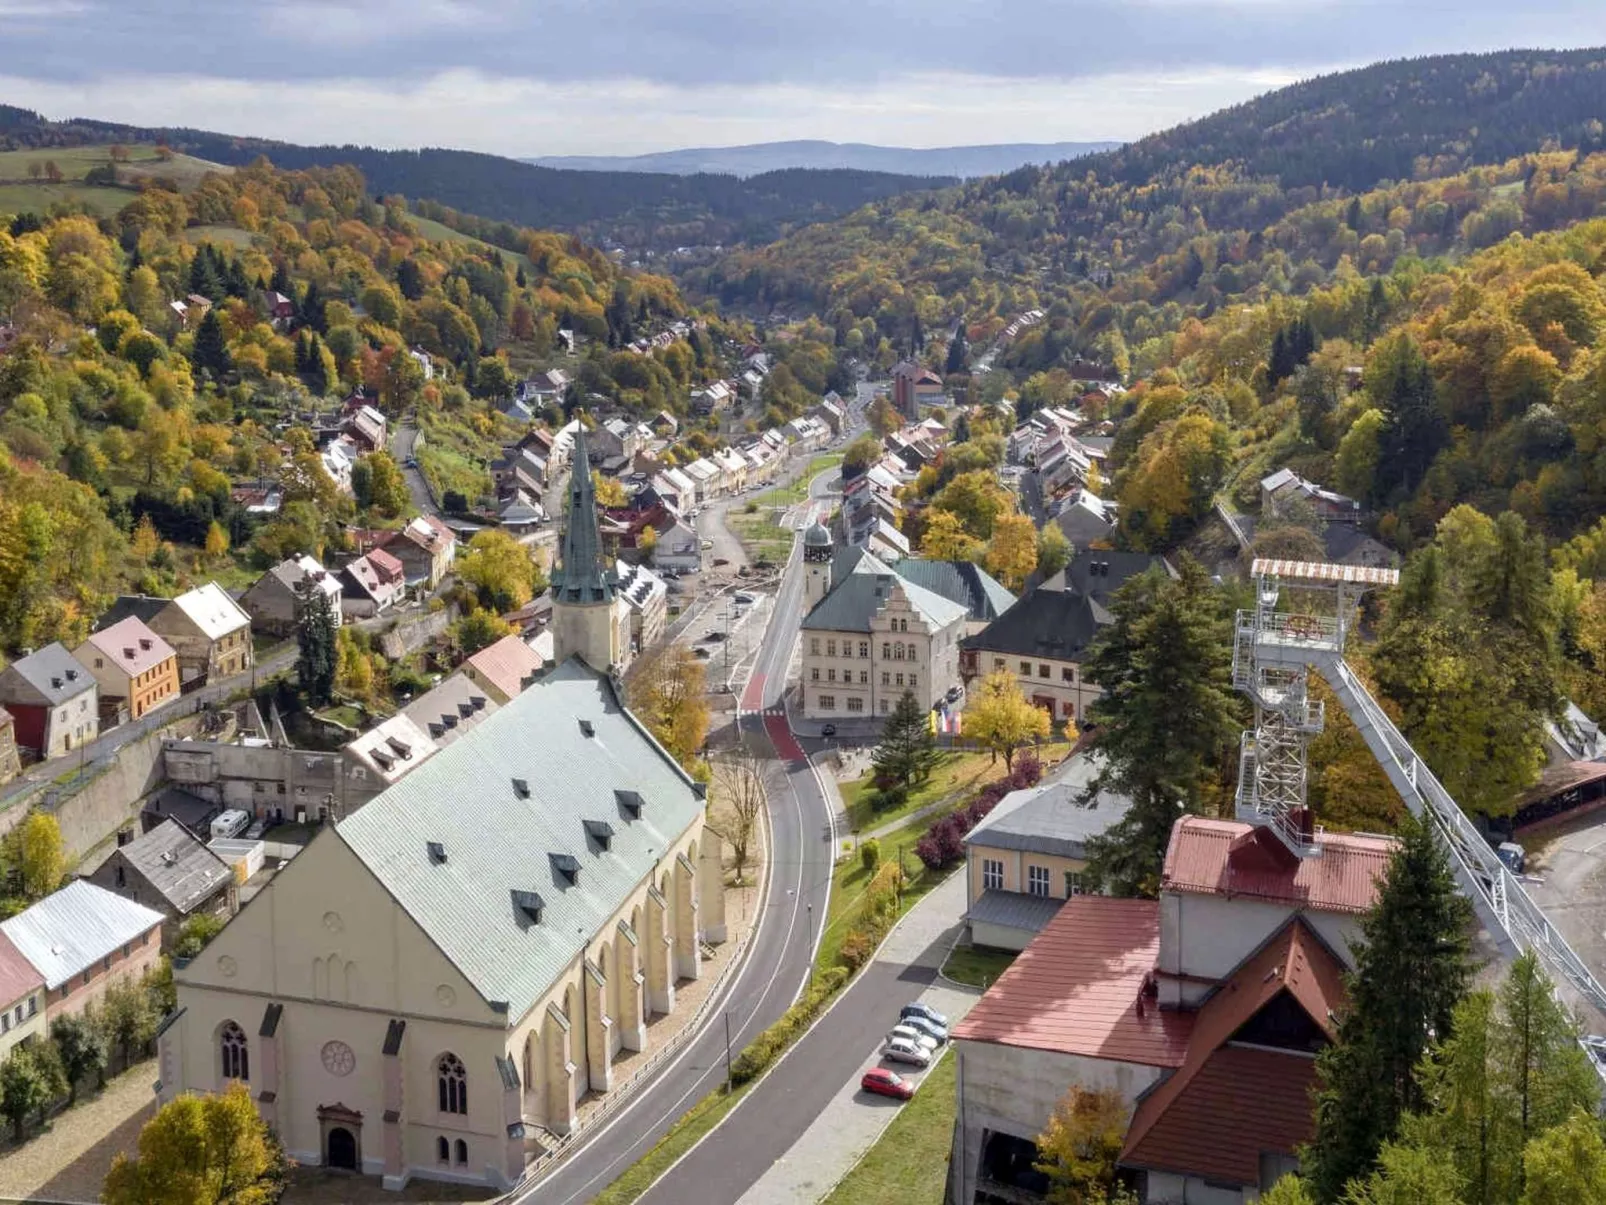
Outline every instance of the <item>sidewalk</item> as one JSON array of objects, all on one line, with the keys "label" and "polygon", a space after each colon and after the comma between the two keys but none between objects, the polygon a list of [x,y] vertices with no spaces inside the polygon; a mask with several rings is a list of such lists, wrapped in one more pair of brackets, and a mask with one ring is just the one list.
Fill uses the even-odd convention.
[{"label": "sidewalk", "polygon": [[[865,1070],[881,1065],[878,1044],[858,1062],[851,1074],[794,1144],[741,1196],[737,1205],[811,1205],[823,1198],[876,1142],[897,1113],[899,1103],[863,1092],[858,1085]],[[965,874],[955,873],[911,910],[861,975],[891,971],[898,981],[930,979],[944,961],[961,924],[966,895]],[[885,1007],[885,1027],[894,1025],[900,1004],[918,998],[946,1015],[951,1026],[968,1013],[982,993],[935,978],[923,991],[911,984],[906,996]],[[921,1082],[930,1073],[912,1071],[906,1064],[886,1063],[904,1077]],[[828,1013],[819,1025],[831,1027],[834,1016]],[[926,974],[908,975],[908,968],[926,968]]]}]

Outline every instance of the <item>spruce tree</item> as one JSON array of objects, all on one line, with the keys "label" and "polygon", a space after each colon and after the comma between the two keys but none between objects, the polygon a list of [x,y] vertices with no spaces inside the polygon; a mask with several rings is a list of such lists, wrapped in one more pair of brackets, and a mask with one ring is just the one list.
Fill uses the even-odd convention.
[{"label": "spruce tree", "polygon": [[338,659],[337,646],[337,626],[330,597],[324,591],[304,582],[299,606],[297,675],[303,691],[312,705],[321,707],[332,697]]},{"label": "spruce tree", "polygon": [[874,752],[872,762],[876,784],[884,797],[900,798],[912,787],[924,782],[930,775],[936,756],[928,713],[911,692],[905,691],[884,724],[881,739]]},{"label": "spruce tree", "polygon": [[948,347],[945,368],[946,373],[950,375],[965,373],[969,367],[969,348],[963,322],[956,329]]},{"label": "spruce tree", "polygon": [[1102,697],[1091,706],[1090,718],[1099,725],[1097,744],[1103,767],[1086,794],[1088,800],[1107,788],[1133,801],[1127,815],[1089,843],[1090,873],[1117,894],[1153,894],[1171,829],[1181,814],[1201,811],[1203,788],[1222,757],[1236,742],[1241,725],[1241,705],[1231,683],[1231,631],[1224,602],[1197,561],[1183,554],[1176,580],[1157,568],[1126,583],[1112,599],[1113,622],[1103,628],[1085,660],[1084,675],[1102,688]]},{"label": "spruce tree", "polygon": [[326,325],[325,302],[316,282],[311,282],[308,287],[299,308],[300,319],[303,325],[317,332],[322,332]]},{"label": "spruce tree", "polygon": [[1361,923],[1364,939],[1355,949],[1355,971],[1346,978],[1349,1000],[1334,1041],[1319,1057],[1315,1136],[1302,1161],[1315,1197],[1323,1204],[1340,1201],[1349,1181],[1372,1172],[1384,1143],[1394,1140],[1404,1114],[1422,1109],[1428,1101],[1417,1071],[1432,1039],[1451,1035],[1454,1010],[1466,993],[1472,970],[1470,943],[1471,905],[1458,891],[1447,853],[1427,824],[1407,814],[1399,829],[1400,843],[1392,855],[1374,906]]},{"label": "spruce tree", "polygon": [[286,297],[293,297],[294,292],[288,271],[284,263],[280,260],[275,266],[269,286],[270,290]]},{"label": "spruce tree", "polygon": [[230,369],[231,362],[222,326],[215,309],[208,309],[197,329],[191,352],[191,361],[195,369],[210,372],[214,379],[220,380]]}]

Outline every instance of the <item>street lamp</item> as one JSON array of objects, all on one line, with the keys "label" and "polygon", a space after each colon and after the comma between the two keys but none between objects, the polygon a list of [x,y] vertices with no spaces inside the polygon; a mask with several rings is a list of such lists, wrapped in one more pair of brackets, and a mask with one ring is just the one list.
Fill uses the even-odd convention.
[{"label": "street lamp", "polygon": [[814,945],[812,921],[812,901],[806,904],[807,916],[808,950],[809,954],[808,985],[812,990],[814,977]]}]

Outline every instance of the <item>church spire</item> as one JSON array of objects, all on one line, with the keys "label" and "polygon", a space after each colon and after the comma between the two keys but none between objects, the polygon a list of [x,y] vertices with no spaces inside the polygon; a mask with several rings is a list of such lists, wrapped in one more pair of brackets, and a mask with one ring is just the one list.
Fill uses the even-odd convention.
[{"label": "church spire", "polygon": [[551,579],[554,603],[586,604],[611,602],[613,598],[613,574],[603,560],[594,489],[587,455],[584,424],[577,422],[568,501],[568,521],[562,547],[561,563]]}]

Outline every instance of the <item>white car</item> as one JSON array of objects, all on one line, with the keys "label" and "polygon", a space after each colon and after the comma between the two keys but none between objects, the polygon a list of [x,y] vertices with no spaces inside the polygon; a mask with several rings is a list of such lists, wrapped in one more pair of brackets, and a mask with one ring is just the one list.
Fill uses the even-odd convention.
[{"label": "white car", "polygon": [[913,1026],[905,1024],[900,1024],[892,1029],[888,1035],[888,1041],[906,1041],[916,1044],[929,1053],[935,1050],[939,1043],[934,1037]]},{"label": "white car", "polygon": [[931,1054],[922,1046],[910,1040],[901,1038],[889,1038],[882,1056],[889,1060],[907,1063],[923,1068],[930,1066]]}]

